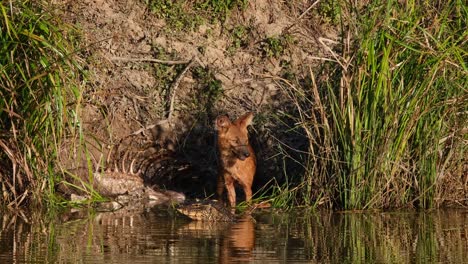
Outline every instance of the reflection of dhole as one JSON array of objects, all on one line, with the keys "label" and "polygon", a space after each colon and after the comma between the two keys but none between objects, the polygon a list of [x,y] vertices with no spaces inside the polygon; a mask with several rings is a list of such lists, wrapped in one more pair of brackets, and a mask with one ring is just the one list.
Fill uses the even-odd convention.
[{"label": "reflection of dhole", "polygon": [[243,188],[247,202],[251,201],[252,193],[251,188],[256,169],[256,160],[254,151],[249,143],[247,126],[251,124],[253,117],[253,113],[249,112],[240,117],[232,123],[227,115],[219,116],[216,120],[216,128],[218,132],[218,142],[220,166],[218,178],[217,193],[221,199],[224,188],[226,186],[229,203],[231,207],[235,207],[236,203],[236,196],[234,184],[236,181]]},{"label": "reflection of dhole", "polygon": [[222,243],[221,247],[220,260],[218,263],[250,263],[252,260],[252,253],[255,246],[255,226],[253,218],[246,216],[235,223],[231,226],[226,234],[225,238]]}]

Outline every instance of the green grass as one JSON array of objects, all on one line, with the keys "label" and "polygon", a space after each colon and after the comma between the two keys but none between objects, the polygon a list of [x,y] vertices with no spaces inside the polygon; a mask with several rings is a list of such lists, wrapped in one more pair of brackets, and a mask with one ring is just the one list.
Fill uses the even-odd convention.
[{"label": "green grass", "polygon": [[208,23],[215,23],[216,21],[225,22],[232,10],[244,8],[247,4],[248,0],[200,0],[184,1],[178,0],[174,1],[166,0],[145,0],[144,2],[148,5],[149,9],[160,18],[164,19],[171,30],[180,31],[193,31],[197,30],[199,26]]},{"label": "green grass", "polygon": [[241,48],[242,48],[247,45],[248,45],[248,39],[249,35],[251,32],[251,28],[243,25],[240,25],[236,26],[232,29],[230,31],[231,44],[228,49],[228,53],[235,56],[235,52]]},{"label": "green grass", "polygon": [[277,37],[269,37],[267,38],[262,42],[261,49],[264,56],[271,58],[271,57],[278,58],[284,54],[288,47],[294,44],[294,40],[292,36],[288,34],[284,34]]},{"label": "green grass", "polygon": [[155,0],[148,0],[144,2],[148,5],[150,10],[154,13],[160,18],[164,19],[170,28],[177,31],[193,31],[205,22],[203,22],[203,17],[196,13],[192,10],[186,8],[185,1]]},{"label": "green grass", "polygon": [[35,204],[52,203],[57,200],[55,193],[55,186],[61,179],[60,169],[56,165],[64,138],[79,136],[80,123],[77,113],[77,106],[81,98],[81,85],[79,81],[81,70],[74,57],[74,43],[78,42],[76,31],[44,11],[43,7],[35,1],[13,1],[0,3],[0,148],[0,176],[2,184],[3,194],[0,198],[0,204],[15,207],[30,202]]},{"label": "green grass", "polygon": [[[468,34],[466,30],[468,10],[462,1],[406,1],[405,5],[394,1],[376,1],[365,8],[354,6],[345,1],[341,2],[343,37],[340,47],[335,50],[334,63],[324,63],[323,71],[318,74],[328,76],[327,81],[317,82],[315,76],[310,76],[314,81],[312,87],[304,87],[297,84],[284,85],[286,89],[297,102],[298,118],[310,141],[310,161],[308,171],[302,181],[309,183],[303,188],[302,197],[311,197],[311,190],[326,190],[325,196],[334,201],[334,206],[346,209],[359,209],[413,206],[421,208],[430,208],[440,205],[445,199],[442,183],[453,184],[454,190],[462,191],[455,181],[462,178],[463,157],[466,153],[465,134],[468,78],[467,51]],[[350,34],[353,39],[349,42],[345,37]],[[318,193],[312,193],[312,197],[317,197]],[[448,176],[453,182],[445,180]]]}]

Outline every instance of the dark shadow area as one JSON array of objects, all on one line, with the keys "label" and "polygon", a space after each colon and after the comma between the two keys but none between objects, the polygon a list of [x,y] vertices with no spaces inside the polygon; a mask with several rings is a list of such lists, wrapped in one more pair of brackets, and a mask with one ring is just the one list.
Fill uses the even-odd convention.
[{"label": "dark shadow area", "polygon": [[[148,163],[144,164],[145,168],[143,176],[146,184],[152,186],[184,193],[189,198],[198,198],[202,199],[208,197],[215,198],[218,170],[217,133],[214,128],[214,121],[218,115],[229,112],[222,110],[213,110],[213,103],[206,102],[206,105],[210,106],[209,111],[198,115],[196,119],[190,117],[179,122],[180,126],[171,128],[173,136],[170,141],[154,147],[174,146],[172,151],[167,150],[165,155]],[[249,129],[249,140],[256,154],[257,160],[257,168],[252,189],[255,198],[261,195],[271,195],[273,186],[288,184],[292,187],[300,183],[304,174],[307,157],[308,139],[301,127],[296,124],[296,120],[292,119],[295,109],[292,103],[287,102],[284,95],[278,94],[274,100],[283,101],[277,104],[277,109],[262,109],[255,114],[253,124]],[[245,199],[243,190],[237,186],[235,191],[238,195],[237,203]],[[232,120],[240,115],[228,113]],[[182,126],[190,128],[183,132]],[[156,137],[153,142],[162,141]]]}]

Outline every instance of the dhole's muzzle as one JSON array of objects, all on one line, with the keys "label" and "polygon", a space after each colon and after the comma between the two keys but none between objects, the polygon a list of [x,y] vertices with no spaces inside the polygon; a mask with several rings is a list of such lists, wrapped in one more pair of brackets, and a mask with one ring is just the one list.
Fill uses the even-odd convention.
[{"label": "dhole's muzzle", "polygon": [[248,145],[240,145],[242,146],[237,146],[233,147],[233,152],[237,158],[243,161],[244,160],[250,156],[250,151],[249,153]]}]

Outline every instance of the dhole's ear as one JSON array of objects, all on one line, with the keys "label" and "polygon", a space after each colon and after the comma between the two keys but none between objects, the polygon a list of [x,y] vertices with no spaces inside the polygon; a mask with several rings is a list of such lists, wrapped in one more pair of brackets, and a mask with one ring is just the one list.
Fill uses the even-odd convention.
[{"label": "dhole's ear", "polygon": [[236,122],[237,123],[242,126],[245,127],[246,127],[252,124],[252,121],[254,117],[254,114],[251,112],[247,112],[247,113],[237,119]]},{"label": "dhole's ear", "polygon": [[227,115],[222,115],[218,117],[217,117],[215,125],[216,130],[221,130],[226,128],[230,126],[231,125],[231,121]]}]

